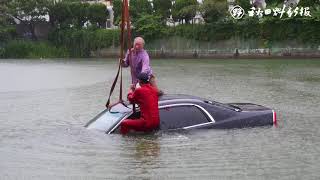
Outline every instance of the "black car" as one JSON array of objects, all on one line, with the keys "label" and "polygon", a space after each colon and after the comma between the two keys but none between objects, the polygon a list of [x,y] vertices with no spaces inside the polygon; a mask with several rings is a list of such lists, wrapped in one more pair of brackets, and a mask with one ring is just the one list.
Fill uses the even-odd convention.
[{"label": "black car", "polygon": [[[204,129],[226,129],[239,128],[263,126],[276,124],[276,114],[274,110],[263,106],[249,103],[221,103],[189,95],[163,95],[159,100],[160,125],[159,129],[163,131],[174,130]],[[139,107],[134,112],[132,109],[132,105],[126,105],[119,103],[108,110],[106,109],[89,122],[86,126],[89,129],[94,129],[102,131],[108,134],[115,133],[119,133],[119,125],[123,120],[128,118],[133,119],[140,116]]]}]

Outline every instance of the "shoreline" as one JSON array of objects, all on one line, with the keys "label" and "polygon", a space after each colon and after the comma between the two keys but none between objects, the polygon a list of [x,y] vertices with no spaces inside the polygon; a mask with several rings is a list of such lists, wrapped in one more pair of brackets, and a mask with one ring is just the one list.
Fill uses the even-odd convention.
[{"label": "shoreline", "polygon": [[[230,60],[320,60],[320,56],[289,56],[291,57],[285,56],[270,56],[266,57],[258,56],[244,56],[236,57],[224,56],[204,57],[197,57],[199,58],[191,57],[165,57],[167,58],[159,57],[150,57],[151,60],[161,61],[172,60],[209,60],[215,61]],[[76,57],[62,58],[56,57],[58,58],[0,58],[0,62],[2,61],[6,61],[10,60],[14,61],[25,60],[35,60],[46,61],[50,60],[65,61],[65,60],[84,61],[96,60],[101,61],[114,61],[120,57],[112,56],[108,56],[110,57],[84,57],[80,58]]]},{"label": "shoreline", "polygon": [[[150,50],[146,49],[149,55],[150,59],[160,60],[181,59],[190,59],[199,60],[203,59],[206,60],[232,60],[243,59],[258,60],[265,59],[263,60],[272,59],[302,59],[313,59],[320,60],[320,50],[316,49],[307,51],[299,50],[301,51],[277,51],[273,52],[268,49],[257,49],[252,52],[248,50],[240,50],[236,49],[235,51],[229,49],[229,50],[220,51],[216,50],[184,50],[178,51],[174,50],[170,51],[156,50]],[[1,59],[12,59],[16,60],[21,59],[37,59],[41,60],[56,59],[56,60],[75,59],[81,60],[88,59],[119,59],[119,51],[116,49],[102,49],[97,51],[91,51],[89,57],[53,57],[49,58],[45,57],[34,57],[29,58],[25,57],[21,58],[0,58]]]},{"label": "shoreline", "polygon": [[[174,50],[150,50],[146,49],[151,59],[303,59],[305,58],[316,59],[320,58],[320,49],[307,50],[297,49],[293,49],[289,50],[287,49],[283,49],[276,51],[272,52],[272,49],[259,49],[245,50],[237,49],[233,50],[229,49],[223,50],[182,50],[178,51]],[[94,58],[119,58],[119,51],[112,49],[102,49],[97,51],[92,51],[90,55]]]},{"label": "shoreline", "polygon": [[[199,59],[197,60],[205,59],[210,60],[208,59],[217,60],[228,60],[228,59],[232,60],[241,59],[258,59],[256,60],[263,59],[319,59],[320,61],[320,54],[318,55],[297,55],[291,56],[271,55],[241,55],[237,56],[233,55],[217,55],[197,56],[189,56],[185,55],[167,56],[159,56],[149,55],[151,59],[163,60],[170,59]],[[98,58],[96,59],[103,58],[108,58],[112,59],[119,58],[119,56],[93,56],[88,58]]]}]

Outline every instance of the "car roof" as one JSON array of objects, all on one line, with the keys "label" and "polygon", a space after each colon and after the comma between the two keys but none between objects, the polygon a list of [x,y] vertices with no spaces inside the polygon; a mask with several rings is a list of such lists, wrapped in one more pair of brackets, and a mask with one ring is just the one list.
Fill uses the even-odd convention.
[{"label": "car roof", "polygon": [[159,104],[160,106],[163,105],[178,103],[193,103],[197,104],[202,103],[206,100],[204,99],[196,96],[181,94],[165,94],[159,97]]},{"label": "car roof", "polygon": [[176,104],[195,104],[203,106],[211,106],[213,105],[222,107],[234,110],[234,107],[232,107],[228,104],[222,103],[215,101],[210,100],[195,96],[182,94],[165,94],[159,97],[159,106],[162,106]]},{"label": "car roof", "polygon": [[167,100],[180,99],[202,99],[202,98],[195,96],[183,94],[165,94],[159,97],[159,101]]}]

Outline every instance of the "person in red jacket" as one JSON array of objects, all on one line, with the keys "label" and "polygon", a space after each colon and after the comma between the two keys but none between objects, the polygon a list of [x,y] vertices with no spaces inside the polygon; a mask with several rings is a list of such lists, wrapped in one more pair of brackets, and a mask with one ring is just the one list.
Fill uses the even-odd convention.
[{"label": "person in red jacket", "polygon": [[138,104],[140,107],[140,111],[141,115],[139,119],[127,119],[122,122],[120,126],[120,130],[122,134],[127,134],[131,130],[142,132],[150,132],[157,129],[159,126],[160,121],[159,117],[158,100],[158,90],[150,84],[149,79],[150,78],[147,73],[140,73],[138,76],[140,88],[134,89],[136,88],[132,85],[128,94],[128,100],[132,103]]}]

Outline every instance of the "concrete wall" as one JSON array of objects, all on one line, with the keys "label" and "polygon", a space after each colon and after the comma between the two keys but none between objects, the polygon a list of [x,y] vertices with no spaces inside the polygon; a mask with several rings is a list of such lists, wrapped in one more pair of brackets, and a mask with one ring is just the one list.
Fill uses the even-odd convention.
[{"label": "concrete wall", "polygon": [[[178,37],[171,37],[171,38],[159,40],[156,40],[152,42],[147,42],[145,47],[152,58],[262,58],[285,57],[320,57],[320,47],[311,47],[307,45],[304,45],[295,41],[286,41],[274,43],[271,48],[266,47],[261,40],[253,39],[240,39],[234,38],[232,39],[214,42],[204,42],[186,39]],[[119,57],[119,48],[109,48],[92,52],[92,57]]]}]

